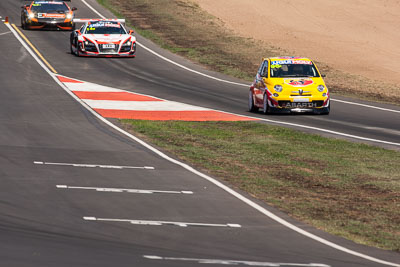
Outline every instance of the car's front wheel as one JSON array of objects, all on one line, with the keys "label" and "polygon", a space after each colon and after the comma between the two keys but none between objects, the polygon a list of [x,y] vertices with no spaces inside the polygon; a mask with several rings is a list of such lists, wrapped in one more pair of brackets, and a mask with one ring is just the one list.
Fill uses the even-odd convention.
[{"label": "car's front wheel", "polygon": [[325,112],[321,114],[324,115],[329,115],[330,111],[330,106],[331,108],[330,102],[328,106],[329,107],[327,107]]},{"label": "car's front wheel", "polygon": [[26,24],[25,20],[23,16],[21,16],[21,28],[25,30],[26,28]]},{"label": "car's front wheel", "polygon": [[267,94],[264,94],[263,101],[263,113],[265,114],[269,114],[270,112],[270,106],[269,106]]},{"label": "car's front wheel", "polygon": [[251,112],[257,112],[259,109],[255,106],[253,96],[253,94],[251,90],[249,90],[248,105],[248,110]]}]

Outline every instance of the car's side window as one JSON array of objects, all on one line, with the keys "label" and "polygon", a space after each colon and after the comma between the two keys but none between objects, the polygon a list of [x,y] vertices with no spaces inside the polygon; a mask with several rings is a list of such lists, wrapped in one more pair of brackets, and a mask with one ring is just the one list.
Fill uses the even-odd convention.
[{"label": "car's side window", "polygon": [[261,69],[260,74],[262,77],[267,77],[268,73],[268,59],[267,61],[266,59],[262,65]]},{"label": "car's side window", "polygon": [[258,70],[258,74],[262,75],[261,74],[262,70],[264,63],[265,62],[262,62]]}]

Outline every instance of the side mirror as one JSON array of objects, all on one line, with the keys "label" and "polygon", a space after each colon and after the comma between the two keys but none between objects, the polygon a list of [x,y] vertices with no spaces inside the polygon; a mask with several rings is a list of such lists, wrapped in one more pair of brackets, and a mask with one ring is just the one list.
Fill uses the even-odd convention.
[{"label": "side mirror", "polygon": [[321,74],[321,77],[325,78],[327,76],[325,74]]},{"label": "side mirror", "polygon": [[73,8],[70,10],[75,11],[78,9],[76,7],[71,7]]},{"label": "side mirror", "polygon": [[134,30],[130,30],[129,33],[131,36],[134,32]]}]

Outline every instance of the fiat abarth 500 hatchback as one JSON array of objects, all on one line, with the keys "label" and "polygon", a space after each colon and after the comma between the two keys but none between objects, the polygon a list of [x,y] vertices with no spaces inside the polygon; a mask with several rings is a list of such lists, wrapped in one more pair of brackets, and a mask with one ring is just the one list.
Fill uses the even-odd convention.
[{"label": "fiat abarth 500 hatchback", "polygon": [[250,88],[248,102],[249,111],[255,112],[262,108],[264,114],[271,113],[300,113],[329,114],[330,110],[330,101],[329,92],[319,71],[313,61],[307,58],[291,57],[274,57],[270,58],[264,58],[260,66],[254,81]]}]

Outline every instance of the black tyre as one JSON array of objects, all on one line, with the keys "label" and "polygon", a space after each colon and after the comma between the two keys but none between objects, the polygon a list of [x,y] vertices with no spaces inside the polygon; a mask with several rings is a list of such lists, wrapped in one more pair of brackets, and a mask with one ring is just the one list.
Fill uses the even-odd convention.
[{"label": "black tyre", "polygon": [[325,112],[321,114],[324,115],[329,115],[331,106],[329,102],[329,104],[328,107],[327,107]]},{"label": "black tyre", "polygon": [[260,109],[259,108],[255,106],[252,92],[253,91],[249,90],[248,105],[248,110],[251,112],[256,112]]},{"label": "black tyre", "polygon": [[269,114],[270,112],[270,107],[268,103],[268,99],[267,94],[264,94],[263,101],[263,113],[265,114]]},{"label": "black tyre", "polygon": [[21,15],[21,28],[25,30],[26,29],[26,25],[25,20]]},{"label": "black tyre", "polygon": [[75,55],[79,57],[81,56],[81,54],[79,46],[77,40],[75,44],[76,44],[76,54]]}]

